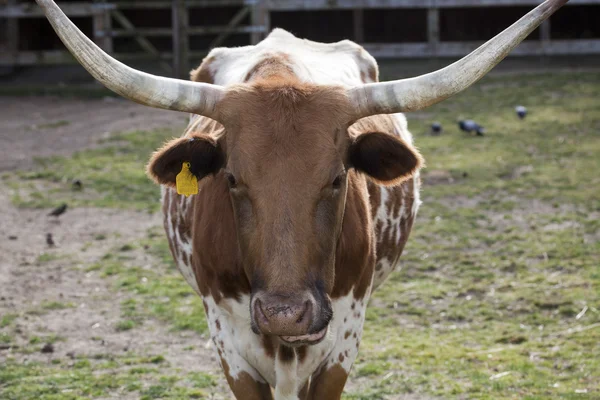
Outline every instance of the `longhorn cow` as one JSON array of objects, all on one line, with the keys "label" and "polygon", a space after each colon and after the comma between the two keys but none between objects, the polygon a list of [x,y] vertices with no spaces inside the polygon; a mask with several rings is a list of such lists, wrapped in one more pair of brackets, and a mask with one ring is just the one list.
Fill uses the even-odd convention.
[{"label": "longhorn cow", "polygon": [[[162,187],[164,223],[174,260],[188,283],[202,297],[210,330],[227,381],[237,399],[339,399],[358,350],[369,296],[397,267],[419,206],[419,171],[424,161],[413,145],[403,112],[421,110],[464,90],[485,75],[541,23],[569,0],[548,0],[471,54],[443,69],[411,79],[378,82],[378,68],[374,58],[360,46],[349,40],[328,44],[302,40],[278,28],[256,46],[213,49],[187,81],[161,77],[134,70],[107,55],[75,27],[52,0],[37,0],[60,38],[78,60],[98,81],[122,96],[148,106],[191,113],[190,123],[182,137],[169,142],[151,156],[146,173]],[[199,193],[187,198],[173,189],[184,162],[199,185]]]}]

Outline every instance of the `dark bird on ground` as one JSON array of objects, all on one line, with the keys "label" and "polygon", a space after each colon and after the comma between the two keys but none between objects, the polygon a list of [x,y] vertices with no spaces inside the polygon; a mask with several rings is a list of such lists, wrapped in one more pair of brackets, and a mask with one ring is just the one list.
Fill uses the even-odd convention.
[{"label": "dark bird on ground", "polygon": [[527,114],[527,110],[526,107],[520,105],[516,107],[515,110],[517,114],[520,119],[524,119],[525,118]]},{"label": "dark bird on ground", "polygon": [[459,121],[459,128],[463,131],[469,133],[475,132],[478,136],[483,136],[485,132],[485,128],[484,128],[472,120],[463,120]]},{"label": "dark bird on ground", "polygon": [[54,351],[54,347],[51,343],[47,343],[40,349],[41,353],[53,353]]},{"label": "dark bird on ground", "polygon": [[55,243],[53,239],[52,233],[47,233],[46,238],[46,242],[49,247],[54,247],[55,245]]},{"label": "dark bird on ground", "polygon": [[443,129],[441,123],[437,122],[434,122],[431,126],[431,130],[433,135],[439,135],[442,131]]},{"label": "dark bird on ground", "polygon": [[73,179],[72,186],[73,190],[81,190],[82,188],[82,184],[81,180],[77,179],[75,179],[74,181]]},{"label": "dark bird on ground", "polygon": [[62,204],[62,205],[56,208],[51,212],[47,215],[50,216],[58,217],[61,215],[67,210],[67,204]]}]

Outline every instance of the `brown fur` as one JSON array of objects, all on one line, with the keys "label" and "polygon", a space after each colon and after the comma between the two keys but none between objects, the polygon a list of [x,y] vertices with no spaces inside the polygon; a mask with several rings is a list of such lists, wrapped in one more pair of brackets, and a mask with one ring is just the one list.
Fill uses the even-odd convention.
[{"label": "brown fur", "polygon": [[318,400],[322,399],[333,400],[340,399],[348,376],[345,370],[340,365],[334,365],[334,366],[324,371],[320,371],[318,375],[314,376],[312,380],[310,390],[307,399],[314,400]]},{"label": "brown fur", "polygon": [[[197,177],[202,178],[200,194],[191,198],[191,205],[186,212],[179,210],[178,196],[170,192],[164,205],[173,219],[170,224],[193,243],[191,261],[200,292],[220,305],[222,297],[240,299],[241,294],[251,294],[257,287],[274,292],[296,293],[306,289],[306,285],[321,286],[330,298],[334,299],[352,292],[356,299],[363,299],[370,287],[375,267],[376,251],[386,252],[392,241],[376,241],[380,233],[373,223],[377,204],[371,201],[380,189],[370,181],[399,186],[392,190],[399,195],[394,201],[402,202],[407,190],[415,190],[407,179],[422,165],[422,159],[413,146],[392,135],[397,129],[388,117],[381,116],[363,119],[350,126],[353,111],[342,88],[301,83],[292,76],[285,59],[265,62],[248,76],[249,83],[229,88],[218,109],[220,123],[201,116],[191,123],[184,137],[171,142],[154,154],[148,166],[148,173],[155,181],[171,186],[184,160],[200,166]],[[336,365],[313,376],[307,399],[335,399],[341,396],[347,375],[341,366]],[[270,398],[264,386],[246,375],[235,381],[230,378],[227,364],[223,361],[223,368],[234,393],[240,398]],[[293,356],[271,339],[262,341],[267,355]],[[207,79],[204,64],[191,75],[194,80]],[[171,239],[171,250],[177,259],[181,251]],[[334,188],[332,183],[341,176],[340,186]],[[410,229],[412,219],[404,226]]]},{"label": "brown fur", "polygon": [[293,70],[289,61],[289,56],[282,53],[278,53],[271,56],[266,57],[255,65],[246,75],[244,82],[248,82],[252,80],[265,79],[269,79],[270,77],[293,76]]},{"label": "brown fur", "polygon": [[273,398],[271,389],[268,384],[255,381],[248,373],[242,372],[240,377],[237,380],[232,378],[229,372],[229,367],[226,361],[221,358],[222,368],[230,387],[236,398],[247,400],[272,400]]},{"label": "brown fur", "polygon": [[191,71],[190,74],[190,79],[193,81],[214,84],[214,77],[210,69],[210,65],[215,61],[215,57],[209,56],[204,59],[202,63],[198,68]]}]

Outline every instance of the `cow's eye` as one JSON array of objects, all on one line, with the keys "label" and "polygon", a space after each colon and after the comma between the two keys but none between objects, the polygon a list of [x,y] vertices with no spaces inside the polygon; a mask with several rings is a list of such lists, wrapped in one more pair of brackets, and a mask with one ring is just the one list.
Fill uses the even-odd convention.
[{"label": "cow's eye", "polygon": [[345,175],[343,174],[341,174],[337,176],[332,183],[332,188],[335,189],[339,189],[341,186]]},{"label": "cow's eye", "polygon": [[230,188],[235,188],[237,185],[237,181],[235,177],[231,173],[227,173],[226,176],[228,184]]}]

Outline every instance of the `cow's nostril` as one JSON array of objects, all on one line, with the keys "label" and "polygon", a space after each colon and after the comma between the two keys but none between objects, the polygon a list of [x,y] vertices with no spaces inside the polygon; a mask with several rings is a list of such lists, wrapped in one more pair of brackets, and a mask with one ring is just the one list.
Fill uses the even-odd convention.
[{"label": "cow's nostril", "polygon": [[257,298],[255,302],[254,309],[255,315],[258,320],[259,325],[266,325],[270,322],[269,321],[263,309],[261,301]]},{"label": "cow's nostril", "polygon": [[305,334],[310,330],[313,310],[314,307],[311,301],[306,299],[295,299],[290,296],[259,294],[256,298],[253,304],[253,321],[256,327],[264,334],[277,335],[285,335],[292,336]]},{"label": "cow's nostril", "polygon": [[303,322],[304,318],[311,315],[312,309],[312,304],[311,302],[307,300],[304,304],[303,310],[302,310],[300,315],[296,322],[297,323],[299,324]]}]

